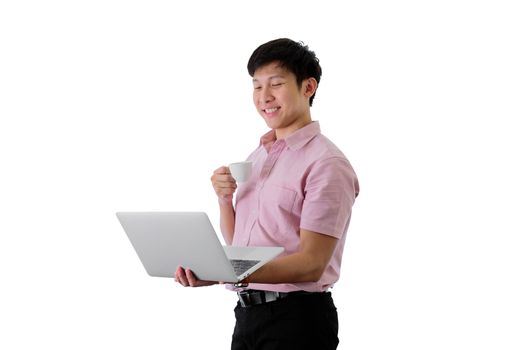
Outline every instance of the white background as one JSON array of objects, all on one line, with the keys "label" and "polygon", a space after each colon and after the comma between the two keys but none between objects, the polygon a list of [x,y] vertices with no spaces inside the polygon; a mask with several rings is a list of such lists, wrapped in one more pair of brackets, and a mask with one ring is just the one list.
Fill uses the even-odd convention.
[{"label": "white background", "polygon": [[235,297],[221,287],[185,290],[170,279],[148,278],[113,213],[119,210],[207,210],[218,229],[218,212],[209,178],[216,167],[247,157],[267,128],[251,104],[251,82],[245,67],[250,54],[259,44],[281,36],[304,41],[318,54],[324,72],[312,112],[325,134],[343,150],[358,173],[361,185],[347,241],[342,275],[333,292],[339,310],[341,349],[523,349],[524,309],[523,139],[524,55],[524,14],[514,1],[356,1],[336,5],[329,2],[117,1],[1,1],[0,5],[0,349],[184,349],[229,348]]}]

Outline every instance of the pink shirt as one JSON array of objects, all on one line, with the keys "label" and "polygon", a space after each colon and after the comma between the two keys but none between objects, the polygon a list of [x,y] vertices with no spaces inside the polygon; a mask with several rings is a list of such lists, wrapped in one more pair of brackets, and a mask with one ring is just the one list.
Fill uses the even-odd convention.
[{"label": "pink shirt", "polygon": [[320,132],[319,122],[312,122],[284,139],[276,140],[275,132],[271,131],[263,136],[259,147],[247,158],[253,162],[253,173],[248,181],[240,185],[237,191],[235,208],[236,212],[233,246],[281,246],[285,248],[284,255],[291,254],[298,251],[300,242],[300,228],[335,237],[339,240],[332,257],[321,279],[317,282],[286,284],[250,284],[248,288],[286,292],[299,290],[312,291],[324,291],[333,286],[339,277],[345,239],[350,220],[352,207],[359,190],[358,180],[350,164],[341,151]]}]

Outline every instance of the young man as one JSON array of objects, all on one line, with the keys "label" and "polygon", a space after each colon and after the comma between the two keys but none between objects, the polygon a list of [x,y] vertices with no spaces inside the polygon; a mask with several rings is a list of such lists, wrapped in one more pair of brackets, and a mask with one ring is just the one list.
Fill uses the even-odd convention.
[{"label": "young man", "polygon": [[[253,164],[253,173],[250,179],[238,188],[235,206],[232,198],[238,186],[226,166],[214,171],[211,180],[219,202],[221,231],[227,243],[240,246],[281,246],[286,249],[284,253],[258,270],[244,281],[243,290],[238,291],[239,301],[235,310],[236,322],[231,349],[335,349],[338,344],[338,316],[329,290],[339,278],[343,250],[353,204],[359,192],[358,180],[350,164],[341,151],[320,132],[319,123],[312,121],[310,110],[321,76],[321,68],[315,54],[306,46],[288,39],[277,39],[261,45],[253,53],[248,63],[248,72],[253,78],[253,103],[271,131],[261,137],[260,145],[248,158]],[[189,269],[179,268],[175,275],[176,281],[185,286],[201,286],[217,283],[197,280]]]}]

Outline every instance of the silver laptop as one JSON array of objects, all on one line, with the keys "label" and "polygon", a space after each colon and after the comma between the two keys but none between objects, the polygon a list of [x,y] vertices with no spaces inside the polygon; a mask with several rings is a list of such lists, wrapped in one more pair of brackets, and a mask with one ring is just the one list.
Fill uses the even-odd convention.
[{"label": "silver laptop", "polygon": [[199,279],[204,280],[236,283],[244,279],[283,251],[283,247],[244,247],[222,246],[206,213],[202,212],[120,212],[115,213],[147,272],[150,276],[174,278],[174,274],[178,266],[191,269]]}]

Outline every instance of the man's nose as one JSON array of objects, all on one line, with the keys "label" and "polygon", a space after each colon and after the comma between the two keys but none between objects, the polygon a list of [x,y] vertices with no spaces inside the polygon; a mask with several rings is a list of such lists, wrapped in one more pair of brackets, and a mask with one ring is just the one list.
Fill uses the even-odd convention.
[{"label": "man's nose", "polygon": [[261,102],[268,103],[266,102],[270,102],[274,100],[274,97],[271,92],[270,89],[266,88],[262,88],[262,91],[260,97]]}]

